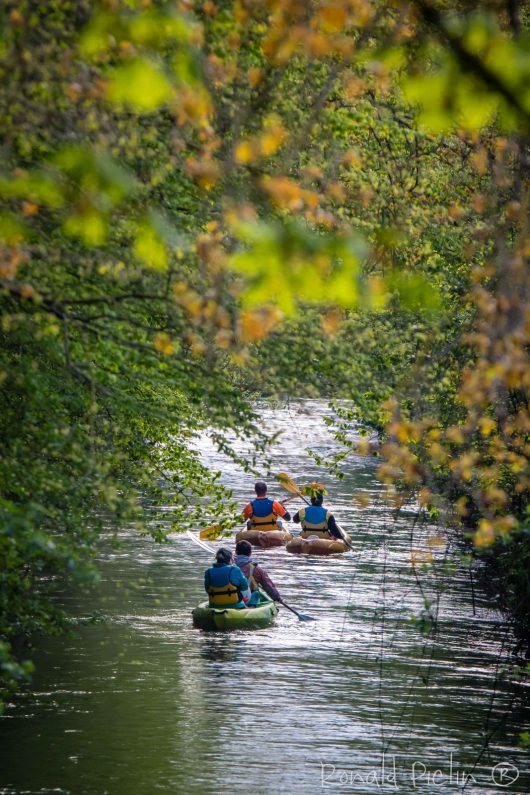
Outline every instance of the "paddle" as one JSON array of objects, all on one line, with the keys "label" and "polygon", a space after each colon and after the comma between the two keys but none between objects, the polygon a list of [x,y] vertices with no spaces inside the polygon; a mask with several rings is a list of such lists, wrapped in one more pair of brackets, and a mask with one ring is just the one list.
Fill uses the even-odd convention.
[{"label": "paddle", "polygon": [[185,532],[191,540],[203,549],[211,553],[215,553],[215,549],[202,541],[197,537],[189,530]]},{"label": "paddle", "polygon": [[296,615],[300,621],[316,621],[317,619],[309,615],[300,613],[290,606],[284,601],[281,599],[277,600],[285,607],[290,611]]},{"label": "paddle", "polygon": [[207,539],[214,540],[223,534],[224,530],[221,525],[214,525],[206,528],[200,531],[199,536],[202,539]]},{"label": "paddle", "polygon": [[[190,539],[204,550],[210,553],[215,553],[215,549],[211,547],[207,544],[202,541],[198,538],[189,530],[186,533]],[[300,621],[312,621],[316,620],[316,619],[308,615],[300,613],[280,599],[279,602],[298,617]]]},{"label": "paddle", "polygon": [[[310,505],[310,502],[306,498],[301,490],[293,480],[285,473],[278,473],[276,478],[280,484],[288,491],[292,493],[295,493],[303,499],[306,504]],[[348,541],[342,528],[336,523],[337,528],[341,536],[341,539],[348,549],[353,549],[353,547]]]},{"label": "paddle", "polygon": [[[199,537],[203,539],[215,540],[221,536],[225,532],[225,528],[221,525],[217,524],[212,526],[207,527],[200,531]],[[246,519],[245,521],[237,524],[233,529],[238,529],[238,528],[246,526]]]},{"label": "paddle", "polygon": [[288,491],[302,498],[302,499],[306,504],[310,505],[310,503],[303,494],[299,487],[296,484],[286,473],[278,473],[276,478],[281,485]]},{"label": "paddle", "polygon": [[[201,539],[205,539],[214,540],[220,537],[224,533],[224,529],[221,525],[218,524],[207,527],[200,531],[199,536]],[[234,529],[245,526],[247,522],[243,522],[238,524]],[[289,497],[282,501],[282,505],[283,504],[294,498],[295,497]],[[297,496],[299,496],[297,492]]]}]

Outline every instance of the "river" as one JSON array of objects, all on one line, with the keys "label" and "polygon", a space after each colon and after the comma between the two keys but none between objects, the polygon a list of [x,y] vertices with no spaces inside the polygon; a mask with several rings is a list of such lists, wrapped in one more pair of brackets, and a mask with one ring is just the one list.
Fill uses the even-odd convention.
[{"label": "river", "polygon": [[[101,561],[103,581],[97,596],[73,594],[64,597],[71,615],[79,617],[100,611],[108,620],[80,625],[74,637],[40,640],[36,653],[37,670],[31,687],[0,719],[0,791],[1,795],[56,793],[74,795],[151,795],[239,793],[245,795],[396,792],[428,795],[461,792],[476,793],[530,793],[530,759],[518,746],[518,732],[529,725],[524,688],[501,676],[514,642],[504,618],[490,609],[478,582],[472,587],[467,566],[459,561],[455,545],[438,543],[438,527],[418,526],[410,509],[395,517],[376,478],[377,460],[351,456],[342,481],[322,473],[304,450],[309,445],[324,457],[340,448],[322,421],[329,411],[319,400],[262,409],[265,427],[283,432],[273,451],[273,465],[301,483],[323,479],[331,491],[327,503],[353,538],[354,552],[329,558],[298,558],[280,549],[257,553],[289,603],[318,620],[303,624],[284,609],[271,629],[253,633],[206,634],[191,626],[191,608],[203,598],[202,575],[211,558],[185,536],[176,535],[170,544],[158,545],[134,532],[123,534],[124,547],[106,552]],[[251,495],[253,481],[203,440],[202,454],[244,505]],[[421,614],[425,596],[437,614],[437,632],[424,636],[413,617]],[[424,570],[420,562],[432,552],[436,567]],[[352,494],[371,499],[366,508],[352,500]],[[411,549],[416,558],[416,577],[411,566]]]}]

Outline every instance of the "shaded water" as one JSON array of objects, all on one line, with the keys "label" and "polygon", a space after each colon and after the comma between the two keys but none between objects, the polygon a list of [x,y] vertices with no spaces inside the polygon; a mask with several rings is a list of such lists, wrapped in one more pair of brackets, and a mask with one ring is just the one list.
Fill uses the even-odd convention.
[{"label": "shaded water", "polygon": [[[422,550],[433,528],[416,528],[411,511],[394,520],[375,478],[376,461],[352,457],[343,481],[324,478],[332,488],[328,504],[354,539],[354,553],[330,558],[298,558],[280,550],[261,551],[256,555],[276,581],[286,601],[319,620],[305,625],[283,610],[274,627],[257,633],[205,634],[191,628],[190,609],[202,598],[202,573],[210,557],[183,536],[162,547],[131,533],[124,548],[102,560],[104,583],[98,598],[69,597],[69,609],[77,617],[99,608],[110,621],[80,627],[75,638],[42,641],[37,656],[38,670],[30,693],[0,721],[0,793],[70,793],[74,795],[138,795],[145,793],[292,793],[351,792],[451,793],[461,791],[466,773],[471,774],[466,793],[530,793],[530,760],[517,747],[517,734],[528,720],[515,685],[498,678],[513,641],[502,617],[489,611],[479,587],[475,585],[475,615],[468,570],[457,565],[456,573],[437,576],[444,588],[438,606],[438,632],[425,638],[409,619],[422,611],[423,598],[410,566],[411,549]],[[316,400],[264,412],[267,428],[284,431],[274,453],[274,465],[301,483],[323,478],[303,449],[310,445],[322,455],[338,448],[321,421],[328,409]],[[243,504],[250,496],[253,481],[216,453],[205,440],[202,452],[213,468],[223,468],[223,478]],[[433,575],[419,572],[426,596],[434,600],[437,592]],[[363,510],[352,503],[352,493],[369,495],[372,504]],[[439,562],[445,549],[434,547]]]}]

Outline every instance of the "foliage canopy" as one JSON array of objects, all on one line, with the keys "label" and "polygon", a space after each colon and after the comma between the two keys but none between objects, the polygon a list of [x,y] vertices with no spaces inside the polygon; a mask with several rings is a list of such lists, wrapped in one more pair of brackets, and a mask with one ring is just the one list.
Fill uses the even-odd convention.
[{"label": "foliage canopy", "polygon": [[410,489],[427,508],[442,497],[475,526],[478,547],[527,533],[529,408],[528,197],[529,54],[526,10],[508,5],[354,0],[232,0],[191,2],[8,0],[0,12],[0,139],[1,435],[0,558],[0,665],[6,686],[29,673],[18,640],[36,630],[56,631],[65,622],[50,600],[50,578],[93,578],[92,553],[100,532],[147,518],[149,530],[159,539],[210,514],[229,524],[235,508],[214,474],[203,469],[192,440],[207,429],[228,453],[230,433],[252,435],[266,448],[249,396],[290,391],[353,399],[358,413],[342,417],[343,428],[358,420],[387,433],[380,478],[394,488],[398,506]]}]

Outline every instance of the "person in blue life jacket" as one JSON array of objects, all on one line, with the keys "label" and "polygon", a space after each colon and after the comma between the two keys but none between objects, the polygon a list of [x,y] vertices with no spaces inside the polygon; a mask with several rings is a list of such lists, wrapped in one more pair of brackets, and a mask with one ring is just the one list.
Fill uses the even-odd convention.
[{"label": "person in blue life jacket", "polygon": [[240,568],[233,564],[233,559],[231,551],[225,547],[221,547],[216,554],[216,561],[213,566],[206,570],[204,577],[204,585],[209,601],[209,606],[215,608],[229,608],[240,609],[246,607],[244,597],[250,596],[250,584]]},{"label": "person in blue life jacket", "polygon": [[325,539],[342,539],[343,537],[335,519],[332,513],[327,510],[323,505],[323,494],[320,492],[311,497],[311,505],[301,509],[293,515],[293,522],[301,524],[302,528],[300,535],[303,538],[314,536]]},{"label": "person in blue life jacket", "polygon": [[291,516],[282,503],[276,500],[272,500],[267,497],[267,484],[262,481],[256,481],[255,486],[256,498],[247,504],[242,512],[245,519],[247,519],[247,530],[253,529],[263,531],[282,530],[282,519],[289,521]]}]

